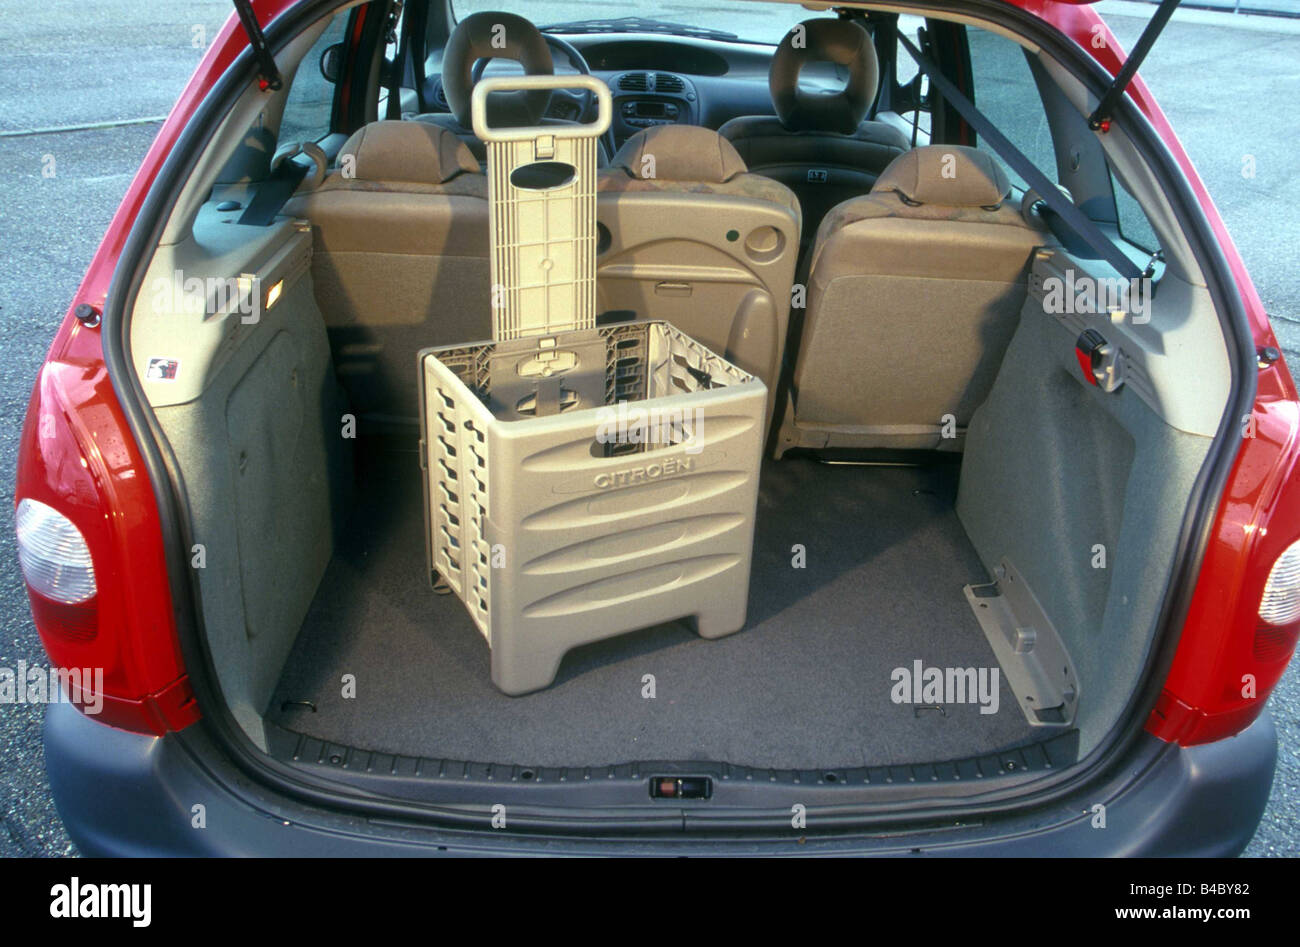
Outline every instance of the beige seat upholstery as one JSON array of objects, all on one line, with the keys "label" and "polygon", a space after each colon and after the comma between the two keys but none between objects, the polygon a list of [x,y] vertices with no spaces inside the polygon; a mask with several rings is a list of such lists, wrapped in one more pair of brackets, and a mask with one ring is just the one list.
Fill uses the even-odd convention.
[{"label": "beige seat upholstery", "polygon": [[416,351],[424,347],[485,339],[490,336],[490,292],[487,183],[469,149],[452,133],[429,123],[380,121],[361,128],[343,145],[334,171],[316,189],[294,196],[284,212],[310,220],[313,234],[313,278],[317,299],[329,330],[340,380],[349,391],[355,412],[418,418]]},{"label": "beige seat upholstery", "polygon": [[625,142],[608,169],[599,173],[597,202],[600,233],[597,264],[598,312],[633,318],[665,320],[759,378],[769,387],[769,416],[783,359],[801,215],[795,194],[778,182],[750,173],[730,143],[711,130],[695,126],[667,125],[641,131]]},{"label": "beige seat upholstery", "polygon": [[[1047,241],[1045,233],[1026,223],[1016,202],[1009,200],[1009,181],[992,156],[970,148],[938,144],[909,151],[890,164],[869,195],[842,203],[832,210],[819,228],[812,254],[807,307],[791,390],[778,440],[777,455],[791,448],[882,448],[960,450],[971,413],[985,399],[1017,323],[1027,290],[1028,270],[1035,248]],[[956,437],[944,437],[945,416],[950,416]]]},{"label": "beige seat upholstery", "polygon": [[[870,35],[857,23],[845,20],[817,18],[806,20],[787,33],[774,54],[769,71],[769,85],[776,116],[751,116],[732,119],[718,131],[733,144],[751,171],[781,181],[795,192],[802,208],[804,223],[803,243],[808,244],[828,209],[851,197],[867,193],[878,176],[892,160],[909,148],[908,138],[898,129],[880,122],[863,121],[876,95],[880,70]],[[809,63],[831,62],[848,70],[845,88],[834,95],[800,89],[799,74]]]}]

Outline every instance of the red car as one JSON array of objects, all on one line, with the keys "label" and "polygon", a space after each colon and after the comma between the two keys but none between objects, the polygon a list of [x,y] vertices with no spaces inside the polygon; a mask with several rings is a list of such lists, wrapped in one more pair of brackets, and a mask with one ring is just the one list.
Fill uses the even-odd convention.
[{"label": "red car", "polygon": [[[1177,4],[1166,0],[1127,58],[1091,7],[1049,0],[803,4],[723,0],[686,13],[472,0],[239,0],[142,163],[36,379],[22,436],[15,510],[19,552],[38,631],[70,701],[47,708],[45,750],[54,797],[72,838],[86,854],[694,853],[1238,854],[1252,836],[1270,791],[1277,742],[1265,706],[1300,633],[1300,403],[1259,298],[1205,188],[1135,69]],[[680,443],[532,457],[502,472],[465,542],[458,496],[439,479],[418,353],[492,338],[495,227],[485,144],[471,113],[476,83],[521,74],[575,76],[573,88],[495,94],[483,107],[493,127],[598,125],[594,250],[596,328],[661,320],[763,384],[768,398],[758,477]],[[568,463],[607,492],[558,537],[568,545],[517,567],[559,591],[520,603],[537,680],[499,688],[506,634],[474,614],[506,601],[501,491],[528,494],[533,473]],[[664,497],[758,489],[755,516],[668,517]],[[744,620],[719,630],[689,602],[706,573],[734,578]],[[644,610],[640,631],[583,620],[590,603]],[[589,406],[558,380],[549,408],[514,406],[521,415]],[[559,616],[588,637],[540,640],[541,619]],[[562,494],[519,529],[554,529]],[[717,551],[750,530],[752,558]],[[695,365],[692,385],[722,384]]]}]

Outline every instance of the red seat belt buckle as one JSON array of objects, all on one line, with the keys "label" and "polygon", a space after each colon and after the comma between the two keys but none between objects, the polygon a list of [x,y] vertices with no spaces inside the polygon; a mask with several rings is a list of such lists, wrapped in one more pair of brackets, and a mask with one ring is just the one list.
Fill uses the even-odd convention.
[{"label": "red seat belt buckle", "polygon": [[1122,384],[1122,363],[1117,349],[1109,343],[1097,330],[1090,328],[1083,331],[1076,341],[1075,354],[1084,378],[1089,384],[1099,387],[1108,392],[1116,391]]}]

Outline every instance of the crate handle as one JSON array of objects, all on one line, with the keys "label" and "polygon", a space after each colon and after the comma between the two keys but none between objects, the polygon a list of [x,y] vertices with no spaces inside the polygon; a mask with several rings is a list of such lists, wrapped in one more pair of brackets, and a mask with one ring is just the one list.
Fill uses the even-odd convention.
[{"label": "crate handle", "polygon": [[[471,102],[472,127],[476,137],[485,142],[527,141],[548,135],[557,139],[580,138],[598,138],[609,128],[612,117],[612,99],[608,86],[598,78],[589,75],[567,76],[530,75],[532,76],[498,77],[480,80],[474,87]],[[591,123],[546,125],[493,129],[488,126],[486,114],[487,97],[494,92],[550,90],[555,89],[585,89],[595,94],[598,105],[596,120]]]}]

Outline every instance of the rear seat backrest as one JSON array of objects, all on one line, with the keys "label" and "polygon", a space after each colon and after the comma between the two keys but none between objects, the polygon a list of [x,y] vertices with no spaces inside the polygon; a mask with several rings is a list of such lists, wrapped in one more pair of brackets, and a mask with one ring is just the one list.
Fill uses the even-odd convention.
[{"label": "rear seat backrest", "polygon": [[[1046,234],[1025,221],[1015,203],[1008,200],[1010,186],[1003,170],[989,154],[961,146],[935,145],[909,151],[892,162],[868,195],[840,203],[821,223],[811,255],[808,304],[791,390],[778,442],[777,455],[793,447],[834,448],[960,449],[971,413],[987,395],[1015,327],[1027,290],[1028,269],[1035,248],[1047,241]],[[942,437],[946,415],[955,419],[957,438]]]},{"label": "rear seat backrest", "polygon": [[313,232],[313,283],[329,332],[340,379],[350,393],[355,411],[418,418],[416,352],[424,347],[487,339],[490,335],[490,294],[487,183],[469,149],[451,131],[424,122],[380,121],[361,128],[342,146],[336,169],[316,189],[296,195],[284,212],[310,220]]},{"label": "rear seat backrest", "polygon": [[635,318],[665,320],[760,379],[769,387],[769,416],[784,353],[793,275],[799,245],[800,209],[794,193],[778,182],[750,173],[730,143],[708,128],[669,124],[640,132],[630,138],[598,178],[598,220],[602,229],[597,264],[598,312],[624,312]]}]

